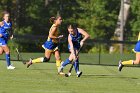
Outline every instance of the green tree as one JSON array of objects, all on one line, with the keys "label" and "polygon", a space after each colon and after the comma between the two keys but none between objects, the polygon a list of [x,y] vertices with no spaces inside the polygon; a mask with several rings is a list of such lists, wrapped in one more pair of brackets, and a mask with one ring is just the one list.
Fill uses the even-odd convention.
[{"label": "green tree", "polygon": [[140,9],[139,4],[140,6],[140,1],[136,0],[132,0],[131,3],[131,10],[129,14],[130,14],[129,19],[127,23],[127,27],[126,27],[129,32],[128,31],[129,35],[130,36],[132,37],[128,39],[133,40],[137,40],[138,33],[140,32]]},{"label": "green tree", "polygon": [[[63,22],[59,29],[63,35],[64,34],[67,38],[68,33],[67,32],[67,25],[70,23],[74,23],[78,24],[78,26],[86,30],[91,36],[91,38],[98,39],[106,40],[110,40],[111,38],[114,34],[116,23],[117,21],[120,8],[120,0],[47,0],[1,0],[0,3],[0,13],[4,10],[9,10],[11,14],[11,16],[14,22],[14,34],[17,35],[22,35],[31,37],[31,35],[41,36],[43,35],[42,39],[37,42],[33,42],[32,46],[35,48],[31,51],[35,51],[36,50],[41,51],[41,49],[35,49],[36,46],[36,48],[40,48],[41,43],[43,43],[47,37],[51,24],[49,23],[49,19],[51,16],[55,16],[59,13],[63,18]],[[131,35],[130,40],[134,37],[136,36],[139,31],[140,15],[140,6],[139,8],[140,1],[136,0],[132,0],[131,3],[131,9],[129,19],[126,25],[126,30],[125,34],[126,36]],[[17,42],[21,48],[25,51],[29,51],[30,47],[28,46],[24,46],[27,45],[20,42]],[[23,41],[22,39],[22,42],[27,40],[28,41],[25,37]],[[65,43],[64,47],[66,48],[67,46]],[[2,17],[1,14],[0,17]],[[129,34],[126,33],[130,32],[129,33]]]}]

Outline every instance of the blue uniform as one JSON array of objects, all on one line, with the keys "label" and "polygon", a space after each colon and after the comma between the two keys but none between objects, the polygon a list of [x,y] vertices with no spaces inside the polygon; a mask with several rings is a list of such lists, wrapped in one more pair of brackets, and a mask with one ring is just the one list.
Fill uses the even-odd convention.
[{"label": "blue uniform", "polygon": [[[2,37],[0,37],[0,46],[8,45],[7,44],[9,38],[10,32],[11,34],[12,23],[11,22],[7,23],[8,22],[3,21],[3,26],[0,27],[0,35],[1,33]],[[8,66],[12,65],[11,64],[10,59],[10,54],[8,53],[9,54],[5,54],[7,65]]]},{"label": "blue uniform", "polygon": [[3,26],[0,27],[0,34],[2,34],[2,37],[0,37],[0,46],[7,45],[7,43],[9,36],[12,25],[12,23],[11,22],[7,23],[4,21],[2,22],[4,23]]},{"label": "blue uniform", "polygon": [[52,51],[58,47],[58,43],[51,42],[53,41],[51,40],[49,41],[47,41],[41,46],[45,49],[47,49]]},{"label": "blue uniform", "polygon": [[[76,35],[74,37],[71,33],[70,36],[71,37],[74,49],[77,49],[77,51],[80,47],[80,42],[82,39],[82,34],[78,32],[78,29],[75,29],[76,33]],[[70,49],[70,45],[68,45],[68,49]]]},{"label": "blue uniform", "polygon": [[[73,29],[76,31],[76,35],[74,36],[71,34],[69,34],[72,40],[73,45],[74,49],[79,50],[80,46],[80,42],[82,39],[82,34],[78,32],[78,29]],[[77,74],[79,71],[79,58],[77,58],[74,62],[74,67]],[[70,58],[67,58],[62,65],[64,67],[72,61],[68,59]],[[70,49],[70,45],[68,43],[68,49]]]},{"label": "blue uniform", "polygon": [[[43,48],[49,50],[51,52],[52,52],[58,49],[58,39],[53,39],[49,37],[48,37],[47,41],[42,45]],[[58,37],[58,28],[54,34],[54,36]],[[56,26],[54,23],[50,29],[49,33],[51,33],[51,29]]]},{"label": "blue uniform", "polygon": [[140,39],[135,46],[136,47],[132,50],[136,53],[140,53]]}]

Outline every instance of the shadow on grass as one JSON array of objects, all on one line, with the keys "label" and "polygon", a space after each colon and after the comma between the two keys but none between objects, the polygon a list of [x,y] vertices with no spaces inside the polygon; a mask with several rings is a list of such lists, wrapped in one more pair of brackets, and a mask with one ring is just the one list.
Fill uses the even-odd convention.
[{"label": "shadow on grass", "polygon": [[115,78],[128,79],[138,79],[140,78],[132,77],[120,76],[112,74],[86,74],[82,75],[83,78],[86,77],[90,78],[89,77],[104,78]]},{"label": "shadow on grass", "polygon": [[48,70],[51,71],[49,70],[53,71],[57,71],[55,69],[45,68],[28,68],[28,70],[41,70],[39,71],[43,70],[41,71],[46,70]]}]

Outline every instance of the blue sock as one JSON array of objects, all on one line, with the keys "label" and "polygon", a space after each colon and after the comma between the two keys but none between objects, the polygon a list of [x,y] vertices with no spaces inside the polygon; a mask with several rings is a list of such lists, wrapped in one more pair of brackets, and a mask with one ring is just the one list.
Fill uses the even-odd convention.
[{"label": "blue sock", "polygon": [[79,59],[78,59],[74,62],[74,66],[76,73],[79,71]]},{"label": "blue sock", "polygon": [[68,57],[62,65],[64,67],[68,64],[70,63],[70,59],[69,61]]},{"label": "blue sock", "polygon": [[5,55],[6,57],[7,66],[11,65],[10,60],[10,54],[7,54]]}]

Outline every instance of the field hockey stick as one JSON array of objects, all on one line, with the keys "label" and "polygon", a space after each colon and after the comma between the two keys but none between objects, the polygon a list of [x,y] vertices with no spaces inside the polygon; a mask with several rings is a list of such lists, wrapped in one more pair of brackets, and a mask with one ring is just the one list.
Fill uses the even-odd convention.
[{"label": "field hockey stick", "polygon": [[76,55],[76,59],[73,61],[71,66],[69,70],[69,72],[70,74],[73,68],[73,66],[78,57],[79,54],[81,50],[82,46],[81,46],[78,51]]},{"label": "field hockey stick", "polygon": [[[14,44],[14,47],[16,50],[16,54],[17,52],[18,56],[21,60],[24,65],[27,63],[23,60],[22,56],[17,47],[16,48]],[[16,43],[12,40],[14,39],[11,39],[12,43],[15,44]]]},{"label": "field hockey stick", "polygon": [[[20,53],[17,47],[15,47],[15,45],[14,46],[14,48],[15,48],[18,55],[18,57],[20,57],[23,64],[26,64],[26,62],[24,62],[24,61],[21,54]],[[12,38],[9,40],[11,40],[13,44],[15,44],[15,43],[13,40],[13,32],[12,34],[11,29],[9,32],[9,30],[5,31],[10,35],[12,36]]]}]

